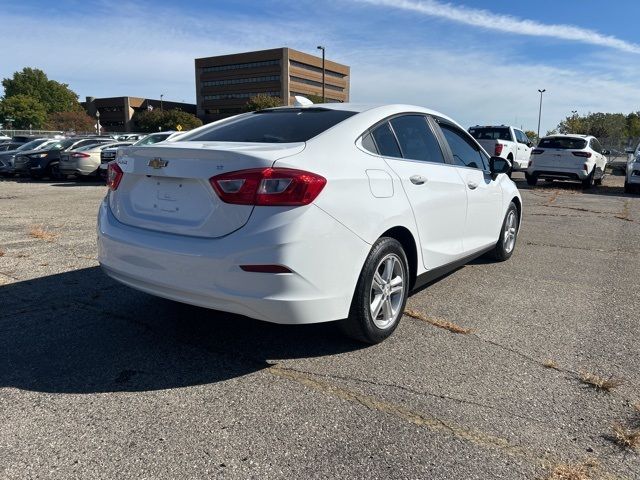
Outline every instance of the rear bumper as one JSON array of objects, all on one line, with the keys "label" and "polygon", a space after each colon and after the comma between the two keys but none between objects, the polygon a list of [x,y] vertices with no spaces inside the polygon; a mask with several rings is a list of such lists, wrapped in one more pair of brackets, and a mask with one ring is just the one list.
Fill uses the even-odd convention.
[{"label": "rear bumper", "polygon": [[[270,207],[257,207],[248,223],[240,230],[221,238],[208,239],[157,232],[121,224],[104,201],[100,208],[98,222],[98,260],[106,273],[119,282],[150,294],[193,305],[239,314],[266,321],[285,324],[317,323],[345,318],[348,314],[356,282],[370,246],[314,205],[297,209],[274,209]],[[287,266],[293,273],[277,274],[244,272],[238,266],[248,264],[275,264]]]},{"label": "rear bumper", "polygon": [[69,161],[60,161],[59,166],[60,173],[67,175],[90,175],[96,173],[99,165],[95,160],[85,159],[76,159]]},{"label": "rear bumper", "polygon": [[539,178],[561,179],[566,180],[574,180],[581,181],[589,177],[590,172],[586,172],[582,169],[559,169],[547,167],[543,169],[531,168],[527,169],[527,174]]}]

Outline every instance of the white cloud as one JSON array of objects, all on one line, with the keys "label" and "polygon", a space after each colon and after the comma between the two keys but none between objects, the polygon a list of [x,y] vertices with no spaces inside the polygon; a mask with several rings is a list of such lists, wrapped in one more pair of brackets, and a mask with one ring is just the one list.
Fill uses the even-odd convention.
[{"label": "white cloud", "polygon": [[640,54],[640,45],[622,40],[615,37],[601,34],[593,30],[562,24],[545,24],[530,20],[522,19],[510,15],[496,14],[486,10],[477,9],[454,5],[450,3],[442,3],[436,0],[425,0],[421,1],[407,0],[358,0],[362,2],[380,6],[385,6],[417,13],[433,17],[437,17],[464,24],[513,34],[546,37],[579,42],[588,44],[607,47],[626,52]]}]

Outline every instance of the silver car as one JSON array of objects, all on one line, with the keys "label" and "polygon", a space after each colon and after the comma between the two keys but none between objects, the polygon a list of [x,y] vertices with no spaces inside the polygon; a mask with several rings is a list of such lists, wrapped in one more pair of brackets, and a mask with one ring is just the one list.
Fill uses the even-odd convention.
[{"label": "silver car", "polygon": [[624,188],[625,193],[640,193],[640,152],[636,155],[631,157],[628,162],[626,168],[626,172]]},{"label": "silver car", "polygon": [[102,151],[107,148],[116,148],[122,146],[127,146],[132,144],[132,142],[112,142],[114,143],[93,144],[84,146],[76,149],[61,153],[59,166],[59,170],[62,175],[87,176],[98,176],[101,158],[100,157]]}]

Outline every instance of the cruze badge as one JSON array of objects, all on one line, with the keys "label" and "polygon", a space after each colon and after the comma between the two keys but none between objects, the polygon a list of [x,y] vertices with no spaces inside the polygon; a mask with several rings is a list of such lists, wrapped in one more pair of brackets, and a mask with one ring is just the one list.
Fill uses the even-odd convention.
[{"label": "cruze badge", "polygon": [[148,166],[149,166],[155,169],[158,169],[163,168],[167,166],[169,162],[158,157],[150,160],[149,159]]}]

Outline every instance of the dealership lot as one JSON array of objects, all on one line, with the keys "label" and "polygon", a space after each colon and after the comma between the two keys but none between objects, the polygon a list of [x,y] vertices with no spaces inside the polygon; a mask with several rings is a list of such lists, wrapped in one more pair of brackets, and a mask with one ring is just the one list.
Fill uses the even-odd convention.
[{"label": "dealership lot", "polygon": [[[108,478],[204,478],[544,478],[557,464],[588,464],[594,478],[640,478],[640,456],[614,443],[612,424],[640,427],[640,370],[638,306],[640,302],[640,196],[624,195],[621,176],[607,176],[603,186],[584,192],[575,185],[551,184],[529,189],[518,174],[526,214],[513,258],[502,265],[480,259],[411,296],[407,306],[417,318],[405,316],[394,336],[371,348],[345,340],[332,325],[278,326],[161,300],[116,284],[100,272],[95,259],[95,216],[106,187],[86,182],[0,181],[0,478]],[[623,381],[609,392],[594,390],[579,380],[582,372]],[[471,330],[460,335],[434,325],[439,319]]]}]

